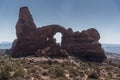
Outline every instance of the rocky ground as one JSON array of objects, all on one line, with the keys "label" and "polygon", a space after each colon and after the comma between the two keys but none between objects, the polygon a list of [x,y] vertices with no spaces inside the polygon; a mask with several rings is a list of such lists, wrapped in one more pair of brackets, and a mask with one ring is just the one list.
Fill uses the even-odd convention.
[{"label": "rocky ground", "polygon": [[102,63],[97,63],[85,61],[83,61],[77,58],[69,56],[68,58],[58,58],[40,57],[32,57],[16,58],[12,58],[9,56],[0,56],[0,80],[120,80],[120,62],[115,62],[111,60],[107,60]]}]

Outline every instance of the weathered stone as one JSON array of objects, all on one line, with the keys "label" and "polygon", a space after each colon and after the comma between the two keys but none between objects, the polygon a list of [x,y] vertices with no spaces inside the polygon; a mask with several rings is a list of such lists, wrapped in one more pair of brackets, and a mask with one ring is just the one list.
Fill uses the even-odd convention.
[{"label": "weathered stone", "polygon": [[94,40],[98,42],[100,38],[100,34],[99,33],[96,29],[92,28],[88,29],[87,31],[90,37]]},{"label": "weathered stone", "polygon": [[[13,52],[12,56],[17,57],[24,56],[28,55],[34,52],[34,46],[33,45],[35,45],[34,42],[35,44],[34,40],[35,42],[34,38],[34,34],[36,30],[37,29],[35,24],[34,23],[32,16],[30,13],[29,9],[27,7],[23,7],[21,8],[20,9],[19,14],[19,18],[17,23],[16,26],[16,30],[17,40],[16,40],[14,45],[13,46],[15,47],[12,47],[13,51]],[[32,45],[30,45],[31,43]],[[29,53],[30,51],[31,53]],[[29,49],[29,52],[28,51]]]},{"label": "weathered stone", "polygon": [[[37,28],[34,23],[33,19],[27,7],[23,7],[21,8],[20,9],[19,18],[17,23],[16,26],[16,31],[17,39],[14,44],[12,48],[13,51],[12,56],[15,57],[21,57],[31,55],[42,56],[57,57],[61,56],[62,57],[66,57],[68,56],[67,52],[71,55],[72,55],[91,61],[100,61],[100,62],[105,60],[106,58],[106,57],[102,48],[101,49],[101,45],[99,42],[100,36],[97,30],[93,28],[88,29],[81,32],[77,31],[78,32],[72,32],[74,31],[70,28],[66,29],[63,27],[59,25],[50,25]],[[54,35],[58,32],[60,32],[62,35],[62,39],[61,46],[57,45],[57,44],[54,38],[53,39]]]},{"label": "weathered stone", "polygon": [[55,57],[53,58],[57,57],[55,58],[62,57],[68,57],[69,54],[68,54],[66,50],[62,50],[60,46],[61,45],[54,44],[56,45],[52,45],[46,48],[42,49],[38,49],[34,55],[37,56],[51,57]]},{"label": "weathered stone", "polygon": [[20,9],[19,14],[19,18],[17,23],[16,26],[16,32],[17,38],[21,39],[24,38],[29,38],[29,36],[33,36],[34,34],[33,33],[36,29],[36,25],[34,23],[32,16],[29,11],[27,7],[23,7],[21,8]]},{"label": "weathered stone", "polygon": [[[106,57],[102,48],[101,49],[101,45],[98,41],[100,37],[98,31],[96,29],[92,28],[91,29],[85,30],[81,32],[74,32],[74,36],[73,34],[74,39],[66,44],[62,46],[64,47],[63,48],[67,50],[70,54],[76,56],[80,58],[83,58],[90,61],[97,61],[101,62],[106,59]],[[94,33],[96,34],[93,34]]]}]

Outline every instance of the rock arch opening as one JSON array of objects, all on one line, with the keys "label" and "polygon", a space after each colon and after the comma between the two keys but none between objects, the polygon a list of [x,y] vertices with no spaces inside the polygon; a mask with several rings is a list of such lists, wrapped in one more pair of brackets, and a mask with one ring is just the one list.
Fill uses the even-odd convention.
[{"label": "rock arch opening", "polygon": [[57,44],[61,45],[62,39],[62,34],[59,32],[57,32],[53,37],[56,41]]}]

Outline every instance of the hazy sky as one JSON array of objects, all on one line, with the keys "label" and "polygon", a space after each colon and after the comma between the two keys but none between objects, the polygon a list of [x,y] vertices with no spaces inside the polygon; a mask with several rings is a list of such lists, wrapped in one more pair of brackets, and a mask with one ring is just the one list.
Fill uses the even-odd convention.
[{"label": "hazy sky", "polygon": [[16,37],[15,30],[15,26],[18,19],[18,16],[19,8],[23,6],[28,6],[34,19],[34,21],[38,27],[43,26],[51,24],[58,24],[65,27],[66,28],[70,27],[73,28],[74,31],[78,30],[79,31],[83,31],[81,30],[87,29],[92,27],[97,29],[100,33],[101,37],[100,42],[105,43],[109,43],[120,44],[120,0],[0,0],[0,42],[6,41],[10,41],[11,43]]}]

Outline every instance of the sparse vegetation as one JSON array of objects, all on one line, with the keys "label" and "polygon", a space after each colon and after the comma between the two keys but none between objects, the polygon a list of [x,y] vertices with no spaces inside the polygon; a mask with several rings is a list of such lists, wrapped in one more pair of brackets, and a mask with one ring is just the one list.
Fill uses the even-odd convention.
[{"label": "sparse vegetation", "polygon": [[87,79],[87,80],[91,79],[98,80],[104,79],[108,80],[115,79],[120,79],[120,70],[118,61],[117,64],[115,61],[113,64],[113,61],[109,62],[109,60],[106,61],[102,63],[96,63],[84,61],[82,61],[74,57],[62,58],[57,59],[55,58],[36,57],[16,58],[6,57],[6,55],[4,59],[4,56],[0,56],[0,80],[29,80],[33,79],[40,80],[73,80],[82,80]]},{"label": "sparse vegetation", "polygon": [[24,73],[23,70],[19,69],[15,71],[13,75],[13,77],[24,77]]},{"label": "sparse vegetation", "polygon": [[4,69],[3,68],[0,72],[0,80],[9,80],[10,78],[10,72]]}]

